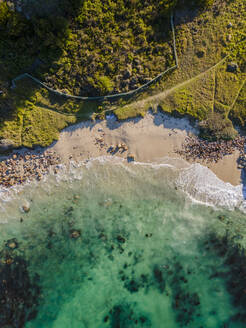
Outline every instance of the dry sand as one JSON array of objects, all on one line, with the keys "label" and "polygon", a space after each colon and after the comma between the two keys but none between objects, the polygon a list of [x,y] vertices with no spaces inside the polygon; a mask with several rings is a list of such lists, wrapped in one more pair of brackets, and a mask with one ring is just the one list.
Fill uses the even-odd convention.
[{"label": "dry sand", "polygon": [[[128,151],[122,152],[117,152],[114,156],[118,156],[126,158],[129,153],[134,154],[136,161],[143,162],[160,162],[164,157],[181,159],[181,157],[176,152],[181,146],[187,136],[191,134],[196,135],[199,131],[190,124],[189,120],[185,118],[174,118],[162,113],[158,113],[154,115],[150,112],[143,118],[137,118],[119,123],[114,116],[109,116],[105,121],[87,122],[83,122],[67,128],[61,132],[59,140],[53,145],[49,147],[57,152],[65,162],[72,158],[75,160],[84,160],[95,157],[107,155],[111,156],[108,150],[110,146],[115,146],[120,143],[125,143],[128,147]],[[226,156],[217,163],[201,163],[211,169],[220,179],[233,185],[237,185],[241,183],[240,175],[242,171],[237,168],[238,151],[236,151],[231,155]]]}]

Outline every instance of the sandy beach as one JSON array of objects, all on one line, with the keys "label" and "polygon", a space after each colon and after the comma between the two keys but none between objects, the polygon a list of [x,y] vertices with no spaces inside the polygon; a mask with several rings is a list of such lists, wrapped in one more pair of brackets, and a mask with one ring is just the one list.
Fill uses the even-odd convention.
[{"label": "sandy beach", "polygon": [[[123,121],[118,121],[114,115],[107,116],[106,120],[90,121],[83,122],[69,127],[61,131],[59,139],[46,149],[37,148],[33,150],[23,149],[16,150],[8,156],[2,157],[2,161],[0,161],[0,184],[6,187],[10,187],[19,184],[35,179],[39,180],[51,170],[56,174],[59,170],[59,165],[63,163],[67,164],[71,161],[82,162],[102,156],[120,157],[130,161],[146,163],[161,163],[172,164],[179,168],[185,168],[189,167],[189,163],[199,163],[207,167],[216,174],[219,179],[232,185],[236,186],[241,184],[241,171],[238,167],[237,160],[240,154],[239,150],[234,150],[230,148],[231,155],[222,156],[214,161],[207,161],[210,157],[209,153],[205,154],[204,160],[188,156],[189,154],[189,149],[194,150],[193,146],[187,148],[181,147],[185,142],[187,146],[187,138],[192,141],[194,136],[198,135],[198,128],[192,125],[187,118],[175,118],[163,113],[159,112],[155,114],[148,112],[144,118],[136,118]],[[200,154],[199,146],[198,144],[198,154]]]},{"label": "sandy beach", "polygon": [[[78,161],[84,160],[100,156],[111,155],[109,151],[111,147],[115,147],[119,144],[125,144],[128,149],[124,151],[120,150],[115,152],[113,156],[119,156],[125,158],[130,154],[134,155],[135,161],[142,162],[158,162],[169,159],[183,159],[176,151],[180,149],[186,137],[198,134],[198,129],[192,126],[187,118],[175,118],[160,112],[156,114],[149,113],[143,118],[137,118],[121,122],[117,121],[114,116],[109,116],[105,121],[83,122],[67,128],[61,132],[59,140],[52,145],[49,149],[54,151],[61,157],[62,161],[67,162],[72,159]],[[220,179],[233,185],[239,185],[241,182],[241,170],[237,168],[237,159],[240,153],[236,150],[233,154],[225,156],[216,163],[208,163],[199,161],[201,164],[206,166],[214,172]],[[178,161],[183,163],[182,165],[187,165],[186,161]]]}]

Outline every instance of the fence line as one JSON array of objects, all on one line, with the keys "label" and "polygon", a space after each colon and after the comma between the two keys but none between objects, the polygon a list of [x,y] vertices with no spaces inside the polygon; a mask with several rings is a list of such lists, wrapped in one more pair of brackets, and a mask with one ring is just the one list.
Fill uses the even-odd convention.
[{"label": "fence line", "polygon": [[173,49],[175,61],[175,65],[162,72],[150,81],[135,89],[127,92],[120,93],[109,95],[92,97],[80,96],[71,95],[51,88],[44,83],[39,80],[28,73],[25,73],[18,76],[12,80],[12,84],[11,87],[12,89],[16,87],[16,83],[15,82],[27,77],[31,79],[35,82],[43,87],[49,91],[61,96],[63,96],[69,98],[77,99],[82,100],[102,100],[111,99],[128,96],[132,95],[141,91],[145,89],[155,82],[167,73],[177,68],[178,68],[178,59],[176,47],[175,30],[174,23],[173,14],[171,14],[171,25],[173,40]]}]

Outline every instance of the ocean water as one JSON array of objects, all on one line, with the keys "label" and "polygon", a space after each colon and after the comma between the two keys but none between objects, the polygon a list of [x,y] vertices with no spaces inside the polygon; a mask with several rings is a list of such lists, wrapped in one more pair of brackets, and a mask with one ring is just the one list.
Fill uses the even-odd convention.
[{"label": "ocean water", "polygon": [[[207,169],[197,165],[183,168],[172,163],[159,165],[141,164],[128,164],[122,161],[94,160],[80,166],[71,165],[70,171],[62,170],[58,176],[49,175],[44,182],[32,183],[16,192],[0,191],[0,327],[53,328],[101,328],[112,327],[129,328],[133,327],[176,328],[180,327],[205,328],[246,327],[246,254],[243,249],[246,244],[246,215],[235,207],[243,208],[239,187],[233,187],[220,181]],[[30,211],[26,214],[20,209],[25,204],[30,204]],[[205,206],[204,202],[218,206]]]}]

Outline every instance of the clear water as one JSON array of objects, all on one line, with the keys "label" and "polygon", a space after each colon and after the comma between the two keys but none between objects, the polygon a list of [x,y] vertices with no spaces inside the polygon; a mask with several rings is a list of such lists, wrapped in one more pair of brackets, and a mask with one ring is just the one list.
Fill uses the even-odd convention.
[{"label": "clear water", "polygon": [[[7,279],[7,283],[0,282],[0,298],[5,301],[0,304],[0,327],[55,328],[152,327],[175,328],[179,327],[202,328],[246,327],[246,278],[245,257],[239,246],[245,244],[245,215],[236,211],[216,210],[210,207],[192,204],[175,186],[179,172],[169,167],[157,167],[94,162],[73,171],[73,177],[67,175],[58,181],[53,177],[49,177],[46,182],[27,187],[10,202],[1,202],[1,228],[0,245],[1,249],[0,280]],[[12,293],[10,315],[6,315],[6,303],[11,302],[3,294],[8,283],[15,285],[16,281],[20,284],[6,293]],[[28,200],[31,209],[29,213],[22,213],[19,207]],[[14,238],[19,247],[11,251],[6,243]],[[71,233],[75,230],[80,232],[79,238],[71,238]],[[21,290],[21,301],[12,294]],[[12,264],[6,264],[6,258],[14,259]],[[21,266],[21,260],[25,261],[25,265]]]}]

